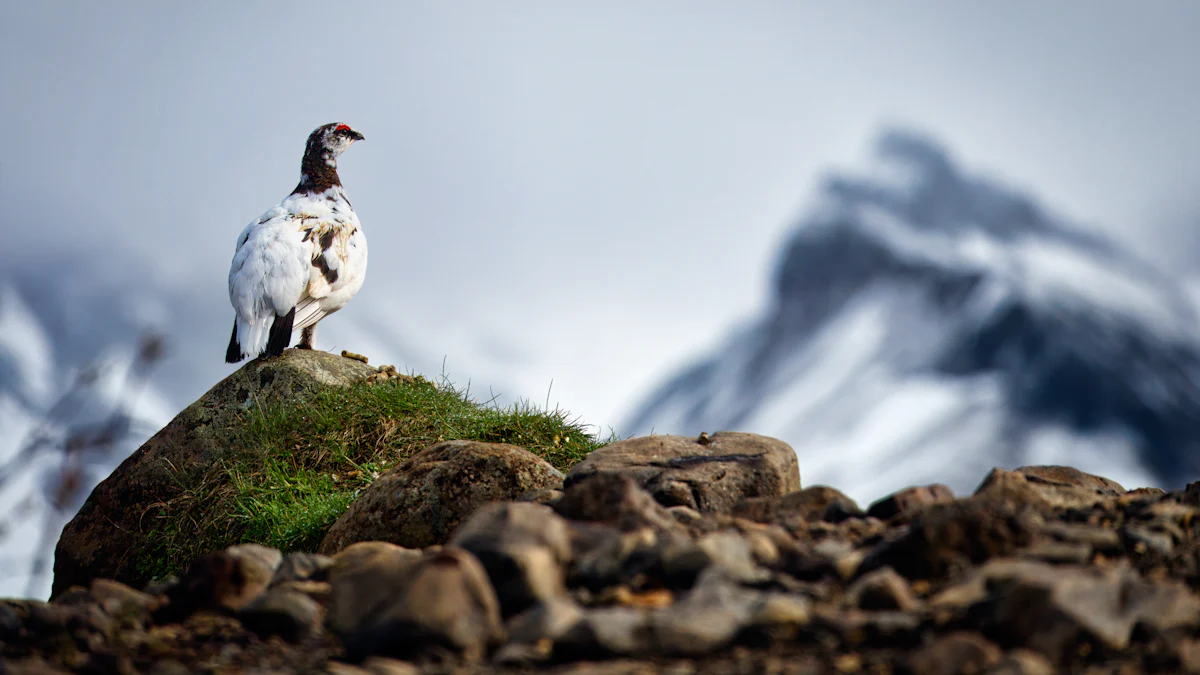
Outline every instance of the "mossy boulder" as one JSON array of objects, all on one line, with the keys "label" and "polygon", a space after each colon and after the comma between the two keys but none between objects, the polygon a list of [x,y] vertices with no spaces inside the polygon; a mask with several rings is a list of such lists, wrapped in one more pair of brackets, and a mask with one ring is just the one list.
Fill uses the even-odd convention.
[{"label": "mossy boulder", "polygon": [[516,445],[457,440],[440,443],[425,449],[382,475],[369,486],[328,531],[318,550],[321,554],[332,555],[357,542],[375,540],[388,542],[412,549],[447,543],[454,529],[481,506],[494,502],[515,500],[523,494],[546,488],[561,487],[564,475],[540,457]]},{"label": "mossy boulder", "polygon": [[245,447],[243,434],[249,411],[281,401],[301,401],[331,387],[345,387],[375,374],[375,369],[363,362],[316,350],[289,350],[279,357],[255,360],[217,384],[139,448],[94,489],[76,516],[65,526],[55,552],[53,595],[75,585],[86,585],[95,577],[111,578],[136,586],[149,580],[150,571],[137,564],[162,528],[187,528],[187,523],[164,522],[164,507],[197,490],[220,488],[204,484],[213,478],[213,468],[254,459],[255,447]]},{"label": "mossy boulder", "polygon": [[134,586],[183,571],[189,563],[204,554],[244,542],[260,543],[286,552],[315,552],[329,529],[376,479],[431,445],[459,440],[513,445],[529,453],[555,486],[567,469],[605,442],[560,410],[544,411],[522,402],[507,408],[478,402],[445,381],[435,384],[419,376],[402,375],[390,366],[373,368],[360,361],[320,352],[291,349],[279,357],[252,361],[186,409],[99,485],[63,533],[56,552],[54,594],[97,577],[110,577]]}]

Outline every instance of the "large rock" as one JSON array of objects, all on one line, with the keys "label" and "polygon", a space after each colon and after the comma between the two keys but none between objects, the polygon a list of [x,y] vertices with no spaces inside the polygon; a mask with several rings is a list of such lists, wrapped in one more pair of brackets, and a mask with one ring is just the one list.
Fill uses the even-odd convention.
[{"label": "large rock", "polygon": [[801,486],[797,457],[791,447],[780,440],[748,433],[722,432],[696,438],[668,435],[653,435],[617,442],[593,452],[567,474],[567,487],[597,474],[623,474],[631,476],[663,506],[687,506],[702,512],[730,514],[737,504],[748,498],[778,496],[799,490]]},{"label": "large rock", "polygon": [[480,507],[490,502],[514,500],[530,491],[561,485],[564,476],[543,459],[515,445],[469,441],[447,441],[427,448],[378,478],[368,487],[329,530],[320,546],[320,553],[333,554],[351,544],[362,541],[388,541],[410,549],[446,543],[458,524]]},{"label": "large rock", "polygon": [[53,594],[58,594],[73,585],[87,585],[93,578],[108,577],[139,587],[148,580],[148,575],[136,568],[137,555],[147,544],[148,535],[159,526],[155,508],[197,484],[212,467],[235,456],[244,458],[256,449],[231,442],[232,434],[244,426],[246,411],[256,405],[279,400],[298,400],[331,386],[347,386],[374,373],[374,368],[355,360],[315,350],[289,350],[279,357],[254,360],[216,385],[138,449],[94,489],[79,512],[64,528],[55,553]]},{"label": "large rock", "polygon": [[1185,584],[1175,581],[1156,583],[1144,579],[1128,568],[1092,568],[1056,566],[1038,562],[999,560],[990,563],[977,573],[994,595],[993,613],[990,618],[993,630],[1012,643],[1021,644],[1056,660],[1066,657],[1086,638],[1114,651],[1128,647],[1136,625],[1151,635],[1177,630],[1194,630],[1200,623],[1200,600]]},{"label": "large rock", "polygon": [[831,487],[817,485],[781,496],[750,498],[737,505],[733,515],[763,523],[769,523],[781,521],[796,517],[814,521],[819,520],[836,523],[841,522],[849,518],[858,518],[866,515],[853,500],[841,492]]},{"label": "large rock", "polygon": [[472,660],[481,659],[488,649],[502,641],[504,634],[498,601],[481,564],[469,553],[453,548],[430,551],[422,555],[372,542],[361,552],[349,550],[336,561],[331,576],[333,591],[328,627],[341,637],[349,659],[357,661],[372,655],[412,657],[441,648],[448,648]]},{"label": "large rock", "polygon": [[1044,508],[1086,508],[1106,499],[1119,496],[1125,492],[1120,485],[1108,479],[1084,473],[1072,468],[1055,466],[1031,466],[1009,471],[998,468],[992,470],[985,478],[975,492],[977,498],[1022,503]]},{"label": "large rock", "polygon": [[564,593],[564,572],[572,552],[567,523],[548,506],[530,503],[492,503],[484,506],[457,529],[450,543],[475,555],[487,571],[506,617],[514,615],[539,602],[547,602]]}]

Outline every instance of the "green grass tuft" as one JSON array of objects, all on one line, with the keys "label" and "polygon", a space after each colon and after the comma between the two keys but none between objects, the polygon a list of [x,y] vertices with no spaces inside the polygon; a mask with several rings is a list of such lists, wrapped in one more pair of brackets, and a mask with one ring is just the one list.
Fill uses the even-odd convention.
[{"label": "green grass tuft", "polygon": [[541,410],[525,402],[506,408],[479,402],[445,382],[437,386],[424,378],[401,377],[374,383],[363,383],[347,388],[330,388],[302,401],[250,408],[244,415],[244,424],[234,436],[238,459],[215,467],[210,479],[181,492],[175,503],[163,505],[166,525],[153,532],[138,562],[141,571],[156,578],[178,572],[198,555],[239,542],[257,542],[286,551],[315,551],[325,533],[366,485],[388,468],[437,441],[461,439],[508,443],[524,447],[564,472],[590,452],[616,439],[588,433],[587,427],[560,410]]}]

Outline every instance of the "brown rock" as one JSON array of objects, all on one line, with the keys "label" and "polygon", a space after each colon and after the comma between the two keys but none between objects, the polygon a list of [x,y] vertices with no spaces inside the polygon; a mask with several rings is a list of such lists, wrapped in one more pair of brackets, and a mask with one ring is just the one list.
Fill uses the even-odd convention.
[{"label": "brown rock", "polygon": [[318,629],[323,612],[319,604],[306,594],[282,587],[277,587],[266,592],[241,610],[237,615],[242,624],[261,637],[279,636],[286,641],[294,643],[302,641],[312,635]]},{"label": "brown rock", "polygon": [[423,553],[384,542],[359,542],[348,547],[335,556],[329,573],[331,588],[329,615],[326,622],[331,631],[341,634],[348,633],[380,612],[390,598],[407,584],[407,579],[416,562],[421,559]]},{"label": "brown rock", "polygon": [[604,472],[578,479],[572,482],[553,507],[559,514],[569,519],[611,524],[627,532],[647,527],[659,530],[679,530],[681,527],[672,515],[647,492],[639,487],[632,477],[624,474]]},{"label": "brown rock", "polygon": [[540,601],[548,601],[564,592],[564,570],[571,557],[571,544],[566,522],[549,507],[533,503],[492,503],[478,509],[451,537],[451,544],[474,554],[484,566],[500,601],[504,616],[512,616]]},{"label": "brown rock", "polygon": [[816,520],[838,523],[850,518],[857,518],[865,515],[854,501],[838,490],[825,486],[813,486],[799,491],[779,496],[750,498],[742,501],[734,508],[734,515],[751,520],[764,523],[778,522],[789,518],[798,517],[811,521]]},{"label": "brown rock", "polygon": [[154,596],[138,591],[118,582],[105,579],[97,579],[92,582],[90,590],[91,595],[100,606],[109,614],[115,617],[124,616],[135,616],[140,617],[147,614],[155,609],[158,603]]},{"label": "brown rock", "polygon": [[776,439],[746,433],[720,432],[707,437],[707,443],[683,436],[655,435],[620,441],[594,451],[568,473],[565,485],[569,487],[596,474],[618,474],[630,476],[664,506],[688,506],[701,512],[730,514],[737,504],[748,498],[778,496],[799,490],[801,486],[797,458],[790,446]]},{"label": "brown rock", "polygon": [[560,486],[538,489],[523,494],[516,498],[516,501],[523,502],[531,502],[551,506],[561,497],[563,493]]},{"label": "brown rock", "polygon": [[1178,582],[1156,584],[1145,581],[1129,568],[1093,568],[1054,566],[1039,562],[999,560],[988,564],[980,572],[994,592],[995,609],[991,618],[998,632],[1011,641],[1039,652],[1054,660],[1065,658],[1082,637],[1088,637],[1112,649],[1123,649],[1128,646],[1134,626],[1140,624],[1149,631],[1161,633],[1181,628],[1191,629],[1200,624],[1200,599]]},{"label": "brown rock", "polygon": [[319,547],[322,554],[330,555],[358,541],[385,541],[411,548],[419,548],[446,543],[455,527],[478,508],[490,502],[511,500],[532,490],[559,485],[563,475],[541,458],[517,446],[469,441],[448,441],[431,446],[381,476],[369,485],[330,529]]},{"label": "brown rock", "polygon": [[1118,484],[1107,479],[1087,474],[1065,467],[1023,467],[1015,471],[1007,471],[998,468],[992,470],[977,489],[975,495],[982,499],[1009,501],[1041,507],[1068,508],[1086,508],[1106,499],[1118,496],[1124,492]]},{"label": "brown rock", "polygon": [[956,632],[938,638],[915,652],[908,660],[908,670],[915,675],[958,675],[962,673],[980,673],[999,662],[1002,656],[1001,649],[977,633],[965,632]]},{"label": "brown rock", "polygon": [[334,561],[327,556],[301,552],[292,552],[283,557],[270,582],[271,586],[289,582],[310,581],[320,582],[328,580],[328,573]]},{"label": "brown rock", "polygon": [[135,567],[136,554],[152,542],[151,532],[158,525],[153,515],[157,506],[179,495],[188,486],[198,484],[209,468],[236,455],[240,462],[254,462],[257,450],[232,443],[230,439],[243,427],[246,406],[272,401],[301,399],[331,386],[345,386],[368,377],[375,369],[356,361],[316,350],[288,350],[281,357],[254,360],[216,385],[137,450],[93,490],[83,506],[63,530],[55,551],[53,596],[73,585],[88,585],[93,578],[109,578],[140,588],[150,579]]},{"label": "brown rock", "polygon": [[1036,514],[1018,505],[974,500],[960,500],[952,502],[932,505],[914,516],[906,533],[895,539],[885,540],[874,549],[863,563],[862,571],[866,572],[888,565],[905,577],[925,579],[941,576],[956,567],[966,567],[996,557],[1006,556],[1031,543],[1042,521]]},{"label": "brown rock", "polygon": [[1108,553],[1118,552],[1122,550],[1122,541],[1119,533],[1114,530],[1102,527],[1075,523],[1053,522],[1047,522],[1040,529],[1042,533],[1060,541],[1078,544],[1084,544],[1097,551]]},{"label": "brown rock", "polygon": [[1116,496],[1127,492],[1122,486],[1114,481],[1106,478],[1085,473],[1071,467],[1050,465],[1028,466],[1019,467],[1015,471],[1023,474],[1032,481],[1040,481],[1047,484],[1066,485],[1097,491],[1109,496]]},{"label": "brown rock", "polygon": [[160,621],[179,620],[197,611],[206,610],[236,611],[242,609],[265,591],[282,557],[278,550],[255,544],[241,544],[199,558],[193,562],[178,583],[167,592],[170,604],[160,610]]},{"label": "brown rock", "polygon": [[[333,597],[329,627],[341,637],[349,659],[358,660],[373,655],[402,657],[420,655],[432,649],[448,649],[460,653],[470,661],[479,661],[491,646],[498,644],[504,637],[498,601],[481,564],[468,552],[450,547],[428,552],[416,559],[399,551],[378,550],[366,555],[350,557],[341,564],[336,561],[331,578]],[[355,602],[373,596],[377,599],[367,608],[354,606]]]},{"label": "brown rock", "polygon": [[1026,649],[1016,649],[1011,652],[992,668],[987,671],[987,675],[1052,675],[1056,672],[1054,666],[1042,655]]},{"label": "brown rock", "polygon": [[911,514],[931,504],[949,502],[954,501],[955,497],[952,490],[948,486],[941,484],[934,484],[926,486],[916,486],[903,489],[872,504],[867,511],[867,515],[884,520],[903,514]]},{"label": "brown rock", "polygon": [[888,566],[867,574],[856,581],[847,589],[846,600],[849,605],[866,610],[887,610],[914,611],[919,603],[908,582]]}]

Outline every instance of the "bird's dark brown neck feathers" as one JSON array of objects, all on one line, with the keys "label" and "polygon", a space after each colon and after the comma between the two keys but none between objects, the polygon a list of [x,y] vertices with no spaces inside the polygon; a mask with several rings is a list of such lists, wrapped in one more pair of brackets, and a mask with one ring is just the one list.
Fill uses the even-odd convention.
[{"label": "bird's dark brown neck feathers", "polygon": [[321,193],[333,187],[341,185],[336,166],[336,161],[327,150],[318,146],[307,150],[302,161],[301,174],[301,180],[292,194]]}]

